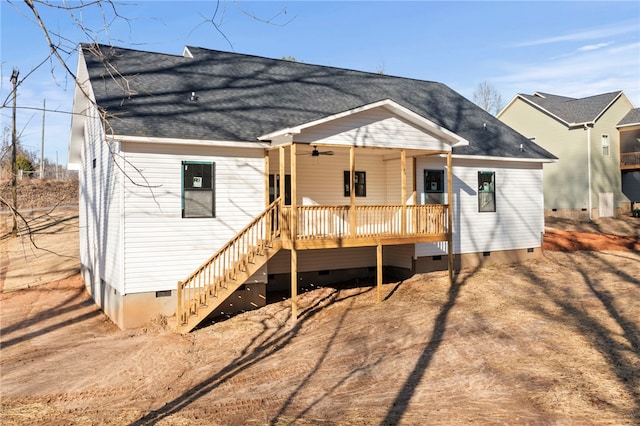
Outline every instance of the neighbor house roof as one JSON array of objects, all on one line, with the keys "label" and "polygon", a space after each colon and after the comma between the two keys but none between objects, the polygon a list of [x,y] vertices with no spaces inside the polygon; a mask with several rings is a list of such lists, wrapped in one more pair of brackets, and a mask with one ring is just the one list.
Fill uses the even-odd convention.
[{"label": "neighbor house roof", "polygon": [[622,119],[617,125],[617,127],[621,127],[640,124],[640,108],[637,108],[630,110]]},{"label": "neighbor house roof", "polygon": [[[389,100],[466,139],[470,144],[454,148],[454,154],[548,160],[554,156],[448,87],[440,83],[260,57],[186,46],[184,56],[170,55],[108,46],[84,44],[82,49],[97,104],[107,111],[112,134],[123,136],[156,137],[205,140],[257,142],[258,137],[318,120],[380,101]],[[197,100],[189,100],[193,91]]]},{"label": "neighbor house roof", "polygon": [[617,91],[583,98],[572,98],[545,93],[537,92],[532,95],[521,94],[517,95],[540,109],[545,111],[562,121],[569,126],[575,126],[595,122],[622,93],[622,91]]}]

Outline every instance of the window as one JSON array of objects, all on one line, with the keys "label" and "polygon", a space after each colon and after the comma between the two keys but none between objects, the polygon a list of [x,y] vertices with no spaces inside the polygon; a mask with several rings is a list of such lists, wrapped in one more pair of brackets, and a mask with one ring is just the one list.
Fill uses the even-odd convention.
[{"label": "window", "polygon": [[478,212],[496,212],[495,193],[495,172],[478,172]]},{"label": "window", "polygon": [[[269,174],[269,202],[272,203],[279,196],[280,188],[280,174]],[[291,175],[285,175],[285,205],[291,205]]]},{"label": "window", "polygon": [[424,170],[424,191],[426,195],[426,204],[444,204],[444,170]]},{"label": "window", "polygon": [[602,155],[605,156],[609,156],[609,135],[607,134],[602,134],[601,138],[602,150]]},{"label": "window", "polygon": [[[354,171],[354,179],[355,197],[366,197],[366,172],[362,171]],[[349,198],[350,194],[350,171],[344,171],[344,196]]]},{"label": "window", "polygon": [[209,162],[192,162],[186,161],[182,163],[182,217],[187,218],[192,218],[215,217],[215,189],[214,185],[215,175],[215,163]]}]

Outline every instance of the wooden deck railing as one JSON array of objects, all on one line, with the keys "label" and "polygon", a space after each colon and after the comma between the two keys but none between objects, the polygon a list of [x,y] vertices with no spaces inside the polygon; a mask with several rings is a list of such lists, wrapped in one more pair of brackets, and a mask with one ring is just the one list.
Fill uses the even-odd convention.
[{"label": "wooden deck railing", "polygon": [[[381,237],[395,237],[443,234],[447,233],[447,221],[448,205],[409,205],[405,206],[395,205],[356,206],[353,219],[351,215],[351,210],[349,206],[332,206],[306,205],[297,207],[297,217],[296,238],[297,240]],[[289,206],[283,213],[285,217],[283,235],[290,236],[288,225],[291,209]]]},{"label": "wooden deck railing", "polygon": [[198,310],[201,305],[207,305],[207,298],[216,296],[221,287],[227,287],[228,282],[234,279],[246,263],[252,263],[257,256],[273,243],[272,242],[280,236],[279,198],[272,203],[257,217],[248,225],[183,281],[178,283],[177,300],[177,313],[178,325],[187,323],[190,315],[198,315]]},{"label": "wooden deck railing", "polygon": [[621,169],[627,169],[640,168],[640,152],[632,152],[628,153],[621,153],[620,158],[620,165]]}]

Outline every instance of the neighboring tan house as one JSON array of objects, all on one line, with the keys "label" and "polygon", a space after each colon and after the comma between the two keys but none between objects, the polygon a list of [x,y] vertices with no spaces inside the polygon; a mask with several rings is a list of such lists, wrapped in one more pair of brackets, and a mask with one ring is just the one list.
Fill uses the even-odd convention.
[{"label": "neighboring tan house", "polygon": [[640,107],[630,111],[618,124],[617,128],[619,133],[620,145],[620,166],[622,173],[622,190],[626,197],[634,203],[636,209],[640,207]]},{"label": "neighboring tan house", "polygon": [[290,290],[292,317],[297,317],[297,287],[375,275],[379,301],[381,297],[382,272],[407,274],[456,268],[539,257],[544,224],[542,184],[543,164],[555,161],[555,157],[441,83],[188,47],[181,56],[139,51],[101,45],[81,45],[77,75],[80,87],[75,90],[69,164],[79,170],[81,270],[88,291],[112,320],[122,328],[138,326],[159,315],[175,316],[178,330],[185,333],[209,315],[263,306],[270,291]]},{"label": "neighboring tan house", "polygon": [[558,162],[545,167],[544,180],[545,214],[565,216],[582,219],[591,219],[627,213],[630,209],[630,200],[622,191],[620,153],[620,141],[617,126],[633,106],[622,90],[579,99],[537,92],[532,95],[517,94],[496,117],[518,131],[559,158]]}]

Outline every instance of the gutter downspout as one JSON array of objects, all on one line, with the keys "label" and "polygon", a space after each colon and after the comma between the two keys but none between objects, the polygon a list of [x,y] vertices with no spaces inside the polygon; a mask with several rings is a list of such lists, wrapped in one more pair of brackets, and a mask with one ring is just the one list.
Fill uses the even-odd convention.
[{"label": "gutter downspout", "polygon": [[591,130],[595,123],[586,123],[585,127],[587,131],[587,158],[588,165],[587,163],[588,169],[588,205],[589,221],[593,221],[592,214],[592,182],[591,159]]}]

